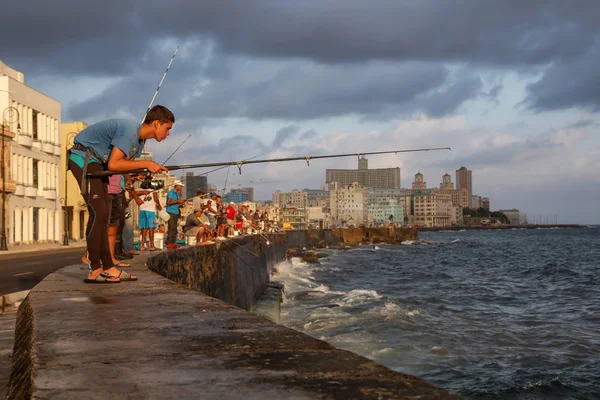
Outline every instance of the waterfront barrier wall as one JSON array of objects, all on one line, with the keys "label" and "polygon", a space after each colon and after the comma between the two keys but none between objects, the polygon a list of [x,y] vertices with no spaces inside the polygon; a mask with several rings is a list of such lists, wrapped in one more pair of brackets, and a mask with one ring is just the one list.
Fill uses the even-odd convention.
[{"label": "waterfront barrier wall", "polygon": [[[340,240],[353,243],[358,236],[332,230],[272,234],[260,239],[244,236],[216,245],[201,245],[157,254],[147,253],[133,260],[131,272],[139,276],[139,282],[105,285],[86,285],[81,281],[86,272],[80,265],[66,267],[50,275],[34,288],[19,308],[10,380],[7,392],[7,399],[79,399],[83,398],[140,399],[262,399],[272,397],[283,399],[413,398],[428,399],[452,399],[461,397],[416,377],[395,372],[361,356],[334,347],[322,341],[271,322],[266,319],[243,310],[251,308],[268,279],[270,269],[293,247],[326,246]],[[369,233],[368,243],[375,234],[390,238],[390,232]],[[416,239],[416,231],[405,231],[406,239]],[[168,279],[150,270],[155,270],[182,284]]]}]

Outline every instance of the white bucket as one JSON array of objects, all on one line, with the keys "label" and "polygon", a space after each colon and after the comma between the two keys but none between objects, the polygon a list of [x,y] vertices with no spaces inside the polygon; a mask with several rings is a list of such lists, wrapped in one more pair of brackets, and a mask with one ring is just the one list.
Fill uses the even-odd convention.
[{"label": "white bucket", "polygon": [[164,234],[155,232],[154,235],[154,247],[158,248],[162,250],[164,245]]},{"label": "white bucket", "polygon": [[186,245],[196,245],[197,243],[197,237],[193,236],[185,236]]},{"label": "white bucket", "polygon": [[164,209],[161,209],[158,213],[160,220],[161,218],[164,222],[168,222],[170,218],[170,216],[168,212]]}]

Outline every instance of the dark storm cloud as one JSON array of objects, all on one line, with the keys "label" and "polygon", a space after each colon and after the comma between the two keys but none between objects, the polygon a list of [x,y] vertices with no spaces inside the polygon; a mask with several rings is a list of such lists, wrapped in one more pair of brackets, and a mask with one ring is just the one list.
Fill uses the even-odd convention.
[{"label": "dark storm cloud", "polygon": [[586,55],[570,62],[556,62],[547,69],[541,79],[528,86],[528,95],[525,102],[532,109],[538,111],[555,110],[573,107],[587,108],[597,112],[600,108],[600,77],[598,73],[600,69],[600,37],[595,45]]},{"label": "dark storm cloud", "polygon": [[274,150],[275,149],[279,148],[283,143],[289,139],[293,138],[298,132],[299,128],[295,126],[288,126],[278,130],[274,139],[271,146]]},{"label": "dark storm cloud", "polygon": [[[369,72],[369,61],[386,61],[395,66],[415,61],[434,68],[442,63],[457,63],[499,67],[550,66],[539,81],[529,87],[527,105],[536,110],[556,109],[580,106],[596,109],[600,102],[594,79],[600,61],[599,32],[600,1],[531,0],[527,1],[458,0],[454,1],[425,0],[415,1],[382,0],[366,3],[361,0],[331,1],[307,0],[300,2],[273,0],[253,1],[221,0],[217,2],[114,0],[90,2],[23,0],[4,3],[0,17],[0,45],[2,61],[27,73],[59,74],[65,76],[113,76],[134,79],[140,74],[163,70],[170,52],[158,47],[166,38],[174,43],[203,43],[221,54],[243,56],[264,60],[301,60],[336,66],[343,73],[351,64]],[[359,113],[381,113],[391,105],[400,104],[428,91],[442,89],[442,84],[426,87],[413,72],[417,92],[412,97],[406,81],[399,87],[393,76],[374,77],[368,87],[349,89],[324,81],[321,94],[283,100],[269,85],[245,86],[240,98],[236,86],[221,85],[210,93],[210,101],[199,100],[202,114],[217,118],[230,115],[257,117],[308,118],[345,114],[349,110]],[[211,76],[218,81],[234,79],[243,66],[213,63],[206,67],[190,62],[186,72],[188,89],[193,75]],[[427,112],[440,115],[457,107],[464,95],[455,93],[459,100],[453,102],[442,96],[433,99]],[[478,89],[475,76],[463,89],[471,93]],[[300,80],[299,92],[316,89],[309,82]],[[78,116],[94,102],[79,106]],[[127,97],[127,93],[115,89],[114,96]],[[306,101],[314,102],[314,107],[306,107]],[[251,95],[262,94],[255,102]]]}]

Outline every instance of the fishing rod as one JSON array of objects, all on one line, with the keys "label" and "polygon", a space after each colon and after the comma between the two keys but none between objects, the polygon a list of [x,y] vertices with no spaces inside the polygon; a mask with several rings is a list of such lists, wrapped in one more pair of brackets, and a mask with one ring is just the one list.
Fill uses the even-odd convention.
[{"label": "fishing rod", "polygon": [[[199,176],[204,175],[206,175],[229,167],[234,164],[230,164],[206,172],[199,174]],[[258,157],[266,154],[267,153],[263,153],[256,156],[243,160],[244,161],[252,160]],[[226,186],[226,183],[225,184]]]},{"label": "fishing rod", "polygon": [[[444,150],[451,150],[451,147],[439,147],[437,148],[430,148],[410,149],[357,153],[351,153],[327,155],[281,158],[271,159],[251,160],[198,164],[165,166],[169,171],[174,170],[200,168],[227,166],[237,166],[241,175],[241,166],[248,164],[254,164],[276,162],[301,161],[306,161],[310,167],[310,160],[347,157],[355,156],[357,157],[369,155],[393,154],[415,152],[424,152]],[[88,173],[87,176],[96,177],[108,176],[123,173],[119,171],[99,171]],[[133,170],[127,172],[134,174],[146,173],[149,174],[149,170],[144,168]]]},{"label": "fishing rod", "polygon": [[157,96],[159,91],[161,88],[165,78],[177,53],[179,49],[179,46],[177,46],[164,73],[154,94],[148,107],[146,112],[143,117],[142,122],[143,123],[145,119],[147,114],[150,110]]},{"label": "fishing rod", "polygon": [[[179,49],[179,46],[177,46],[172,56],[164,73],[154,94],[143,118],[141,123],[143,124],[145,120],[147,115],[151,108],[158,94],[159,90],[160,90],[173,61]],[[145,141],[144,143],[144,153],[146,149],[145,145]]]}]

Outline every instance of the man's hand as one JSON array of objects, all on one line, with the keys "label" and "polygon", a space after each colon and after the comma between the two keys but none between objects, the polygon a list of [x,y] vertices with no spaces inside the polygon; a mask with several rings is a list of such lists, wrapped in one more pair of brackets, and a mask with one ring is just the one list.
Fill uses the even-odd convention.
[{"label": "man's hand", "polygon": [[154,174],[164,172],[168,172],[168,169],[165,167],[153,161],[148,161],[148,166],[146,167],[150,172]]}]

